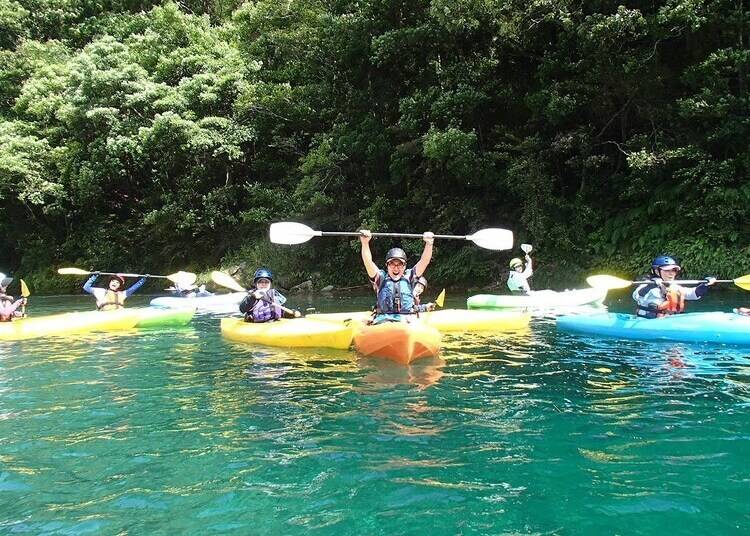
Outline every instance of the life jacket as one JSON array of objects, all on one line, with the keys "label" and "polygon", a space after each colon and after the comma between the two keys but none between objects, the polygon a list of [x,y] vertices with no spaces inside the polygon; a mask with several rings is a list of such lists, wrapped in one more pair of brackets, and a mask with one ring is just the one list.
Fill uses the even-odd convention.
[{"label": "life jacket", "polygon": [[638,316],[646,318],[660,318],[676,314],[682,314],[685,310],[685,297],[683,292],[679,288],[669,287],[666,292],[665,301],[654,310],[638,306],[636,312]]},{"label": "life jacket", "polygon": [[276,305],[276,294],[273,289],[269,289],[265,296],[275,303],[270,303],[266,300],[258,299],[253,306],[250,314],[252,317],[252,321],[259,323],[280,319],[282,316],[282,310]]},{"label": "life jacket", "polygon": [[126,298],[125,291],[117,291],[117,292],[107,289],[101,302],[97,302],[97,310],[103,311],[118,310],[124,308],[124,303]]},{"label": "life jacket", "polygon": [[411,314],[415,312],[416,305],[413,293],[413,272],[409,268],[400,279],[395,281],[384,271],[381,270],[377,291],[377,303],[376,314]]}]

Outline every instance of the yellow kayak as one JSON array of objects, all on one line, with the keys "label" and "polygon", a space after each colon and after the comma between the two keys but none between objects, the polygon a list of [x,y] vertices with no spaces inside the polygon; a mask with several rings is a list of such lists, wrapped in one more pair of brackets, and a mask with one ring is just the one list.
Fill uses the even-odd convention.
[{"label": "yellow kayak", "polygon": [[[495,332],[516,330],[528,326],[531,316],[527,313],[518,311],[463,310],[454,309],[443,309],[419,314],[419,318],[424,324],[432,326],[442,332],[495,331]],[[306,318],[329,322],[350,322],[354,324],[362,323],[372,318],[372,313],[367,311],[359,311],[357,312],[318,314],[308,314]]]},{"label": "yellow kayak", "polygon": [[353,333],[353,327],[343,322],[327,322],[305,318],[293,319],[284,319],[272,322],[258,323],[248,323],[239,318],[222,318],[221,323],[221,331],[223,336],[235,341],[281,347],[322,347],[340,349],[348,349],[351,345]]},{"label": "yellow kayak", "polygon": [[135,327],[139,319],[137,311],[124,309],[120,311],[104,312],[95,311],[67,313],[37,317],[31,317],[0,323],[0,340],[19,340],[51,336],[64,336],[96,331],[127,330]]},{"label": "yellow kayak", "polygon": [[440,351],[441,334],[437,329],[418,321],[416,322],[386,322],[375,325],[367,325],[359,328],[354,336],[354,345],[358,353],[365,356],[382,358],[391,360],[401,364],[408,364],[415,360],[420,358],[436,356]]}]

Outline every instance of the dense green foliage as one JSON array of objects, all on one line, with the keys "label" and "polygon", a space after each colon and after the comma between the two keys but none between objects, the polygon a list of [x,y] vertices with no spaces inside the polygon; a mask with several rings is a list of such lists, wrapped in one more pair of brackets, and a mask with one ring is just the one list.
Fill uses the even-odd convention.
[{"label": "dense green foliage", "polygon": [[[146,0],[0,0],[0,270],[45,273],[60,265],[164,271],[207,266],[234,259],[271,265],[291,284],[305,277],[354,285],[363,277],[356,243],[324,238],[298,247],[272,246],[267,241],[268,222],[289,219],[323,229],[466,233],[487,226],[505,226],[536,247],[541,268],[537,285],[550,273],[566,284],[592,268],[637,273],[655,253],[667,252],[681,256],[693,274],[737,275],[750,269],[748,210],[750,195],[749,16],[739,0],[673,0],[653,2],[542,0],[277,0],[156,3]],[[439,242],[431,277],[470,285],[497,279],[511,255],[492,253],[468,244]],[[415,255],[422,247],[417,240],[403,245]],[[376,256],[391,244],[374,243]]]}]

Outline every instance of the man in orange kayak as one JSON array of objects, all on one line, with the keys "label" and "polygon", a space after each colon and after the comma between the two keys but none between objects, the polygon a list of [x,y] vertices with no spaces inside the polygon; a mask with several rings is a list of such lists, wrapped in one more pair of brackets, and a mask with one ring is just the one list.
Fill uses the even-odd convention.
[{"label": "man in orange kayak", "polygon": [[415,282],[423,275],[429,264],[432,256],[434,236],[432,232],[424,232],[423,237],[425,244],[423,252],[419,260],[413,268],[406,269],[407,256],[403,249],[395,247],[389,250],[386,256],[386,270],[381,270],[373,261],[369,243],[372,237],[370,230],[360,230],[361,253],[363,262],[377,296],[376,314],[373,323],[377,324],[382,322],[393,321],[397,322],[407,320],[409,316],[415,314],[415,301],[413,290]]}]

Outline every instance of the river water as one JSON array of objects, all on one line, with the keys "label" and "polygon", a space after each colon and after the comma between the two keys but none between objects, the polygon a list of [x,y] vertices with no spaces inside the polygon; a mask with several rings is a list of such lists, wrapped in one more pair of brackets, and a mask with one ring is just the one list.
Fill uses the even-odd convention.
[{"label": "river water", "polygon": [[[553,318],[537,316],[522,333],[447,337],[442,356],[406,367],[332,350],[290,350],[248,346],[223,340],[216,317],[200,316],[188,328],[0,343],[0,533],[57,534],[570,534],[749,534],[750,527],[750,348],[597,339],[556,332]],[[297,306],[328,312],[364,309],[371,300],[364,298],[308,298]],[[90,297],[34,298],[32,313],[91,308]],[[739,293],[721,293],[702,304],[702,309],[728,310],[743,298]],[[625,294],[613,299],[613,311],[630,307]],[[460,306],[466,296],[453,296],[450,305]],[[133,297],[131,304],[147,304],[146,297]]]}]

